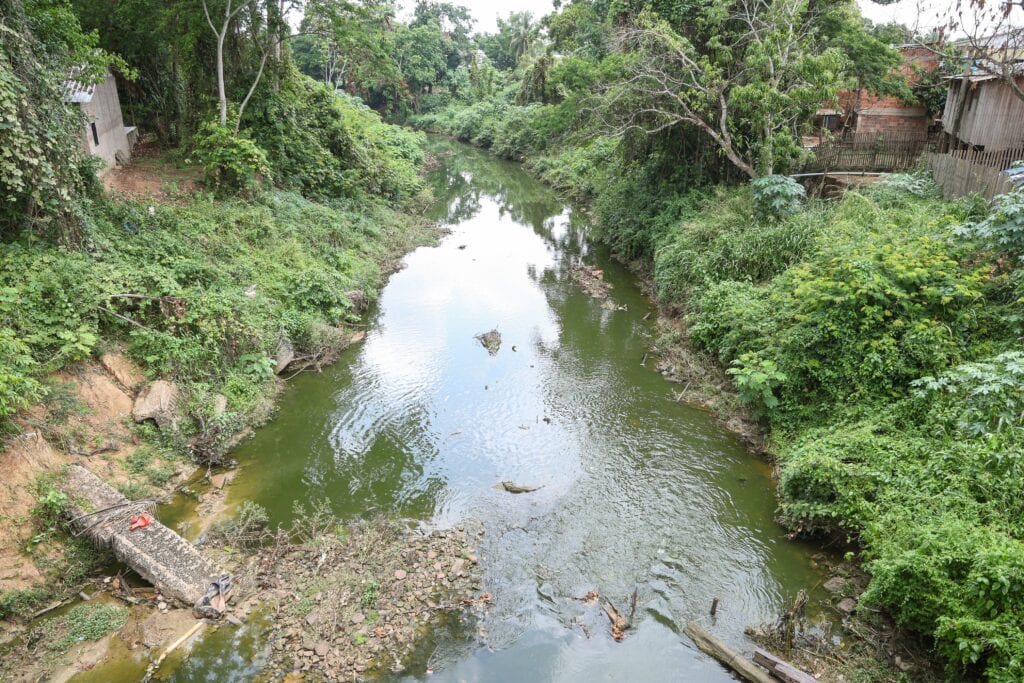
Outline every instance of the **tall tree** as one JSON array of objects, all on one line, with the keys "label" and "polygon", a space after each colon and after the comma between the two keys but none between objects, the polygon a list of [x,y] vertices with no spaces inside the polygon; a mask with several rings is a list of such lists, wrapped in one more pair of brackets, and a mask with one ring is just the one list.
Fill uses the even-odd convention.
[{"label": "tall tree", "polygon": [[219,107],[219,121],[222,128],[227,125],[228,104],[225,81],[224,62],[224,46],[232,22],[240,12],[257,1],[255,0],[224,0],[221,12],[213,12],[217,18],[216,24],[211,15],[207,0],[201,0],[204,15],[209,26],[216,36],[216,60],[215,64]]},{"label": "tall tree", "polygon": [[[800,156],[799,131],[821,102],[833,98],[846,77],[850,59],[823,34],[822,12],[803,0],[720,0],[702,5],[688,28],[688,36],[681,35],[664,19],[647,9],[637,16],[617,15],[616,46],[623,61],[623,74],[604,91],[601,106],[609,131],[620,134],[633,131],[651,134],[682,125],[693,126],[709,137],[735,166],[749,177],[776,172]],[[836,2],[828,12],[844,10],[844,4]]]}]

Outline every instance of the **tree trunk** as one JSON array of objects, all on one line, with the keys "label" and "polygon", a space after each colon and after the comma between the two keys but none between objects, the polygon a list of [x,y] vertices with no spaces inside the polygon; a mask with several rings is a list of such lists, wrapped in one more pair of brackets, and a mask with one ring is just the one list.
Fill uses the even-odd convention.
[{"label": "tree trunk", "polygon": [[224,49],[224,39],[226,32],[226,30],[218,35],[216,59],[219,105],[219,122],[222,127],[226,127],[227,119],[227,102],[224,71],[224,59],[223,55]]}]

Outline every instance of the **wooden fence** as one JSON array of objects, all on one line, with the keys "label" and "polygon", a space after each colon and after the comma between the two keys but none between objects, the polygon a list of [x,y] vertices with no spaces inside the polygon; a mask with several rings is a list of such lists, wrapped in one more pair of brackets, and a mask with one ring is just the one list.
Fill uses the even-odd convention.
[{"label": "wooden fence", "polygon": [[937,137],[916,133],[890,134],[868,133],[849,133],[841,138],[823,143],[812,148],[813,157],[804,165],[803,172],[857,171],[870,172],[892,172],[909,170],[917,165],[923,153],[936,149]]},{"label": "wooden fence", "polygon": [[997,195],[1010,191],[1014,186],[1012,180],[1001,171],[1006,169],[1015,161],[1024,157],[1024,150],[1004,150],[993,152],[983,152],[972,150],[956,150],[945,154],[928,153],[926,158],[927,164],[937,182],[942,188],[944,196],[948,198],[964,196],[976,192],[990,200]]}]

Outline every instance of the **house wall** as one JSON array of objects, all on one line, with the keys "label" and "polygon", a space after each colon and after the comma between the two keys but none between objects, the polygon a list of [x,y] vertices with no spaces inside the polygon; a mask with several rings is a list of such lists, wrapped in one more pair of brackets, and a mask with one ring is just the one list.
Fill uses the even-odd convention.
[{"label": "house wall", "polygon": [[[960,141],[992,151],[1024,147],[1024,100],[1017,97],[1010,85],[997,78],[992,78],[985,80],[968,80],[964,89],[964,79],[952,79],[943,118],[944,130]],[[1024,76],[1020,76],[1017,82],[1024,88]]]},{"label": "house wall", "polygon": [[857,119],[856,132],[883,135],[888,134],[905,136],[918,135],[922,138],[928,136],[930,121],[922,107],[919,111],[912,108],[903,110],[885,109],[862,111]]},{"label": "house wall", "polygon": [[[924,107],[916,104],[907,104],[894,97],[880,96],[865,89],[841,91],[838,96],[840,106],[845,112],[856,114],[856,123],[854,129],[857,133],[876,134],[896,134],[905,135],[914,134],[927,135],[931,122]],[[934,52],[923,47],[915,46],[905,46],[900,49],[903,60],[898,69],[908,80],[911,87],[920,80],[920,72],[930,72],[939,67],[939,61]]]},{"label": "house wall", "polygon": [[[105,80],[95,86],[94,94],[90,101],[80,105],[86,120],[83,133],[85,151],[103,159],[106,169],[115,166],[117,153],[119,150],[126,159],[130,156],[130,149],[123,121],[115,79],[109,71]],[[94,140],[91,124],[95,124],[98,143]]]}]

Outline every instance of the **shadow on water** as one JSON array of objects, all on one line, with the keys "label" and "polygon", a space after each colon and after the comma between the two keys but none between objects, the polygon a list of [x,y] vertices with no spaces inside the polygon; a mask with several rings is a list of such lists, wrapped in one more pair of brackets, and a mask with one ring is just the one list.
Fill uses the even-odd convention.
[{"label": "shadow on water", "polygon": [[[486,532],[479,551],[485,588],[496,601],[482,624],[443,623],[424,641],[402,679],[452,681],[732,680],[718,665],[699,654],[680,630],[695,618],[732,643],[744,644],[743,627],[775,617],[800,588],[815,586],[821,578],[811,563],[812,548],[788,541],[773,520],[775,500],[768,469],[704,411],[670,401],[671,385],[641,360],[652,343],[652,324],[643,319],[652,308],[624,268],[585,240],[585,218],[513,164],[446,140],[430,140],[442,166],[430,176],[437,202],[433,217],[451,231],[438,246],[414,251],[382,292],[363,345],[348,350],[333,369],[293,380],[277,416],[234,454],[242,466],[229,492],[233,505],[249,498],[265,506],[277,523],[290,520],[294,502],[325,498],[341,516],[356,517],[379,511],[415,518],[430,526],[451,526],[475,519]],[[599,608],[573,599],[596,590],[623,608],[634,588],[639,593],[635,628],[622,644],[613,642]],[[227,680],[240,669],[215,646],[204,643],[189,661],[187,680]],[[588,297],[573,280],[569,266],[581,260],[604,269],[612,288],[608,303]],[[502,334],[502,349],[492,358],[474,337],[494,327]],[[544,487],[533,494],[514,496],[494,488],[502,479]],[[722,598],[716,623],[705,615],[713,596]]]}]

